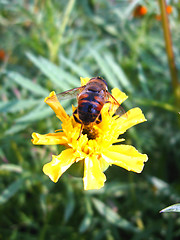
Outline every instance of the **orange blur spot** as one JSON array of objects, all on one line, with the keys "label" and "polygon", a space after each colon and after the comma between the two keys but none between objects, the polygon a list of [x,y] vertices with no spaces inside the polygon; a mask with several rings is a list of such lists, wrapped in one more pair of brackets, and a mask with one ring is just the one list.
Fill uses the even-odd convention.
[{"label": "orange blur spot", "polygon": [[6,56],[5,51],[2,49],[0,49],[0,61],[4,61],[4,60]]},{"label": "orange blur spot", "polygon": [[135,9],[133,13],[134,18],[135,17],[139,17],[143,16],[147,14],[147,8],[145,6],[139,5],[135,8]]},{"label": "orange blur spot", "polygon": [[[170,15],[173,11],[173,9],[171,5],[167,5],[166,10],[167,14]],[[159,14],[155,16],[156,20],[161,21],[161,15]]]},{"label": "orange blur spot", "polygon": [[167,5],[166,10],[168,14],[171,14],[173,11],[173,9],[171,5]]}]

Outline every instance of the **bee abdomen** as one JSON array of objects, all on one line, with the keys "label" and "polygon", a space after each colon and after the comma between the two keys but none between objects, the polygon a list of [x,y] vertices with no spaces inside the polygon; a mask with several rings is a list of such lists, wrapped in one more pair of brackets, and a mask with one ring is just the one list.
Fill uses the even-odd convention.
[{"label": "bee abdomen", "polygon": [[90,124],[90,123],[94,122],[99,115],[102,108],[104,104],[101,97],[99,97],[98,93],[92,92],[93,93],[89,92],[85,94],[83,94],[81,95],[78,100],[78,110],[79,119],[86,125]]}]

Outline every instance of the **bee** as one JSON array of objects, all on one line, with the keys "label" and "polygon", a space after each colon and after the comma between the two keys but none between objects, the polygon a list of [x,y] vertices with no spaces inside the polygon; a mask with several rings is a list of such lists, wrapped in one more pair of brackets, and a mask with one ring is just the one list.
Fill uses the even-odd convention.
[{"label": "bee", "polygon": [[111,102],[108,99],[111,97],[116,105],[117,104],[120,109],[120,110],[117,115],[123,115],[125,112],[116,99],[109,93],[107,84],[105,80],[103,78],[99,77],[95,77],[90,79],[86,85],[69,90],[58,94],[49,98],[48,99],[47,101],[51,102],[55,101],[55,100],[57,96],[58,101],[64,100],[67,99],[71,99],[77,97],[78,106],[74,112],[73,113],[73,114],[75,121],[81,124],[81,129],[79,138],[81,134],[84,127],[94,123],[99,124],[102,120],[101,111],[105,103]]}]

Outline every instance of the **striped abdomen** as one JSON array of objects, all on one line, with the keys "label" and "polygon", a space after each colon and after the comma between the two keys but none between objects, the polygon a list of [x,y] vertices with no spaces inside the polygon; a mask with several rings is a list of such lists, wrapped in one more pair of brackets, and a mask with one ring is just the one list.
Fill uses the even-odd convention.
[{"label": "striped abdomen", "polygon": [[100,112],[104,104],[104,96],[102,96],[98,93],[100,92],[89,91],[85,91],[87,92],[85,93],[82,92],[78,98],[78,107],[77,111],[79,118],[85,126],[91,123],[96,121],[100,114]]}]

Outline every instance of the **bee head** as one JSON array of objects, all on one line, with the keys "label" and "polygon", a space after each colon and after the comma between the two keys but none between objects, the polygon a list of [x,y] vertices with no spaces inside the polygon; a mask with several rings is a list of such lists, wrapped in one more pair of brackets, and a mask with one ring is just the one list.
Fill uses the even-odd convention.
[{"label": "bee head", "polygon": [[107,82],[101,77],[99,76],[97,77],[92,78],[89,80],[97,80],[97,79],[102,81],[106,86],[108,88]]}]

